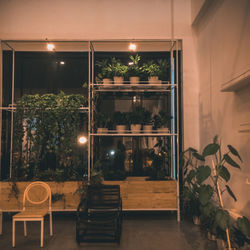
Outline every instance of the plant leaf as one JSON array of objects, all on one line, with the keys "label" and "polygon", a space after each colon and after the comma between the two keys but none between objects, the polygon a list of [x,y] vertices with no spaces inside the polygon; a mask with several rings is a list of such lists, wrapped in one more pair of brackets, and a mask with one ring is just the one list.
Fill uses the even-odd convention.
[{"label": "plant leaf", "polygon": [[227,154],[225,154],[224,157],[225,161],[232,166],[236,168],[239,168],[240,170],[240,166]]},{"label": "plant leaf", "polygon": [[211,172],[211,170],[209,166],[199,166],[197,170],[196,177],[199,184],[200,184],[204,181],[210,176]]},{"label": "plant leaf", "polygon": [[240,161],[243,162],[241,157],[240,156],[238,152],[233,146],[229,145],[228,146],[228,147],[231,153],[239,158]]},{"label": "plant leaf", "polygon": [[189,146],[188,151],[194,152],[192,153],[196,153],[199,152],[195,149],[191,147],[190,148]]},{"label": "plant leaf", "polygon": [[227,211],[220,209],[216,211],[215,217],[215,221],[218,226],[223,230],[224,230],[225,232],[226,228],[228,228],[229,224],[229,215]]},{"label": "plant leaf", "polygon": [[196,176],[196,171],[195,170],[191,170],[188,174],[185,180],[189,183],[191,183],[193,178]]},{"label": "plant leaf", "polygon": [[213,195],[213,188],[209,185],[202,185],[199,189],[199,199],[202,205],[206,205],[209,202]]},{"label": "plant leaf", "polygon": [[202,154],[204,158],[205,157],[209,155],[213,155],[217,153],[216,152],[219,150],[220,146],[219,145],[215,143],[210,143],[212,144],[208,144],[204,149]]},{"label": "plant leaf", "polygon": [[218,167],[217,172],[219,176],[220,176],[227,182],[229,181],[231,176],[230,173],[226,167],[222,165],[221,165],[219,166]]},{"label": "plant leaf", "polygon": [[247,237],[250,238],[250,222],[247,218],[243,216],[243,217],[237,219],[237,223],[238,227],[243,234]]},{"label": "plant leaf", "polygon": [[213,138],[213,142],[216,143],[217,143],[218,139],[218,135],[217,135]]},{"label": "plant leaf", "polygon": [[201,161],[205,161],[205,158],[203,156],[196,152],[194,152],[193,155],[195,158]]},{"label": "plant leaf", "polygon": [[234,200],[236,203],[237,199],[236,196],[234,194],[231,189],[228,185],[225,185],[227,190],[230,195]]}]

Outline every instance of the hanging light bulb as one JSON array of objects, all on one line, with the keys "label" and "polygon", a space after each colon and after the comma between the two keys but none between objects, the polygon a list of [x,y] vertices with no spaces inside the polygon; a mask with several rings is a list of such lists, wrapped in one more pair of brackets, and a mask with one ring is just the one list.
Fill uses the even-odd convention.
[{"label": "hanging light bulb", "polygon": [[132,43],[130,43],[129,46],[129,50],[134,51],[136,51],[136,44]]},{"label": "hanging light bulb", "polygon": [[48,43],[47,45],[47,49],[50,51],[54,51],[55,49],[55,45],[51,43]]}]

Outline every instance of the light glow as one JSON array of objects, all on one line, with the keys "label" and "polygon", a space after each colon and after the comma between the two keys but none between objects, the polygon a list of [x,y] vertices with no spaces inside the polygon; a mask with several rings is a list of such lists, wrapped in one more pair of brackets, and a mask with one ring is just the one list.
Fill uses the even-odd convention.
[{"label": "light glow", "polygon": [[63,65],[66,63],[64,61],[60,61],[60,64]]},{"label": "light glow", "polygon": [[136,51],[136,44],[132,43],[130,43],[129,48],[129,50],[134,51]]},{"label": "light glow", "polygon": [[47,49],[50,51],[54,51],[55,49],[55,45],[51,43],[48,43],[47,45]]},{"label": "light glow", "polygon": [[128,65],[133,65],[134,63],[133,62],[129,62]]},{"label": "light glow", "polygon": [[110,153],[110,155],[113,155],[111,156],[115,155],[115,150],[111,150]]},{"label": "light glow", "polygon": [[78,140],[80,144],[85,144],[87,142],[87,138],[84,136],[79,137],[79,140]]}]

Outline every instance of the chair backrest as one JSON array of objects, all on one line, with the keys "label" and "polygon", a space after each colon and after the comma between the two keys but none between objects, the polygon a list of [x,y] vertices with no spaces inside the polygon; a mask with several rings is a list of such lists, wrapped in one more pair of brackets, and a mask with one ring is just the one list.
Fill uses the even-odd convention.
[{"label": "chair backrest", "polygon": [[42,204],[46,204],[47,201],[48,205],[49,211],[51,210],[51,191],[50,187],[47,183],[39,181],[37,181],[29,184],[26,188],[24,192],[23,199],[23,210],[24,210],[28,207],[27,204],[28,204],[32,207],[40,206],[38,207],[41,208]]},{"label": "chair backrest", "polygon": [[90,208],[118,208],[120,203],[120,186],[118,185],[89,185],[87,191],[87,207]]}]

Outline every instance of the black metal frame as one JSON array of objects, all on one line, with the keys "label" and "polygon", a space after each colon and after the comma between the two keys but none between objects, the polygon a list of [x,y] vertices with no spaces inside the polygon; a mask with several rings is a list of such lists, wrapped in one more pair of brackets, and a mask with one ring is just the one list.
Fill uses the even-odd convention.
[{"label": "black metal frame", "polygon": [[76,231],[76,239],[77,243],[84,242],[115,242],[120,243],[121,230],[122,226],[122,201],[120,195],[120,185],[88,185],[87,190],[86,197],[82,200],[78,206],[77,212]]}]

